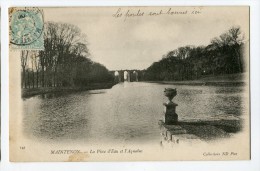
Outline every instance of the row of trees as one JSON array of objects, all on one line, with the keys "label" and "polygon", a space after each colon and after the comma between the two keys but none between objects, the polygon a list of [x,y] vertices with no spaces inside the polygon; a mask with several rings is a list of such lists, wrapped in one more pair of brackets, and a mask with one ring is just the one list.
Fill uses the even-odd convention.
[{"label": "row of trees", "polygon": [[22,83],[22,88],[46,87],[69,86],[85,86],[90,83],[109,82],[113,81],[113,77],[104,66],[98,63],[93,62],[89,57],[90,55],[87,46],[86,36],[81,33],[80,29],[76,26],[70,24],[62,23],[49,22],[45,23],[44,38],[44,50],[36,51],[31,51],[25,50],[21,52]]},{"label": "row of trees", "polygon": [[241,73],[245,71],[245,62],[243,56],[243,50],[245,45],[244,41],[244,37],[241,31],[240,27],[233,27],[218,37],[212,39],[211,42],[208,46],[198,46],[200,47],[190,46],[180,47],[174,50],[169,52],[159,61],[154,63],[149,67],[143,71],[143,80],[187,80],[197,79],[205,75],[217,75],[224,74]]}]

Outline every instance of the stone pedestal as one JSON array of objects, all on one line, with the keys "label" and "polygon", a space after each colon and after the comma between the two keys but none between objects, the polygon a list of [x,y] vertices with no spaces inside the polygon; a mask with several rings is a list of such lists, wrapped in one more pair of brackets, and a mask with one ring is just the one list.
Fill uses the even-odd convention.
[{"label": "stone pedestal", "polygon": [[164,112],[165,116],[165,124],[169,125],[176,124],[177,124],[178,120],[178,115],[176,113],[176,106],[178,106],[178,105],[172,102],[168,102],[170,103],[164,103],[165,108]]},{"label": "stone pedestal", "polygon": [[172,100],[177,94],[177,90],[175,89],[169,88],[165,88],[164,93],[164,95],[168,98],[168,102],[167,102],[163,104],[165,107],[164,111],[165,117],[165,124],[168,125],[177,124],[178,120],[178,115],[176,113],[176,106],[178,106],[177,104],[172,102]]},{"label": "stone pedestal", "polygon": [[170,146],[173,147],[179,144],[188,144],[190,145],[198,143],[202,143],[202,140],[197,136],[184,129],[180,122],[178,125],[170,125],[165,123],[164,121],[160,120],[158,124],[160,125],[161,134],[162,138],[160,142],[161,146],[164,147]]}]

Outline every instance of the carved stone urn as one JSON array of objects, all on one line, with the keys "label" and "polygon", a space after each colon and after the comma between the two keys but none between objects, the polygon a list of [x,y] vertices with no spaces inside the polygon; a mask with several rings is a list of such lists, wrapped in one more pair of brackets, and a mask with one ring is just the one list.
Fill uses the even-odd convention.
[{"label": "carved stone urn", "polygon": [[173,98],[177,95],[177,93],[176,89],[169,88],[165,88],[164,93],[164,94],[168,99],[169,100],[168,103],[171,103]]},{"label": "carved stone urn", "polygon": [[165,124],[168,125],[172,125],[177,124],[178,120],[178,115],[176,113],[176,106],[177,106],[179,105],[173,102],[172,103],[172,99],[177,95],[177,90],[175,89],[169,88],[165,88],[164,93],[164,95],[169,99],[167,100],[170,100],[163,104],[165,107],[164,111],[165,117]]}]

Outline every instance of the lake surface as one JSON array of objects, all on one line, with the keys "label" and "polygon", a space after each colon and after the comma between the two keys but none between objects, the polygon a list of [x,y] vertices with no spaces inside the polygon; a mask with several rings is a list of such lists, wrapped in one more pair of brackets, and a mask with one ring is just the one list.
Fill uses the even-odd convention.
[{"label": "lake surface", "polygon": [[245,95],[242,87],[201,86],[167,85],[153,83],[131,82],[126,82],[115,85],[112,89],[89,91],[65,94],[51,94],[32,97],[28,99],[23,99],[23,114],[22,118],[23,130],[23,134],[30,139],[35,139],[39,141],[65,141],[91,143],[98,142],[102,144],[110,143],[139,142],[158,142],[160,139],[160,130],[157,121],[163,118],[163,102],[167,101],[163,94],[164,88],[177,88],[177,96],[172,100],[179,105],[176,111],[180,119],[198,119],[233,118],[238,118],[246,114],[244,99]]}]

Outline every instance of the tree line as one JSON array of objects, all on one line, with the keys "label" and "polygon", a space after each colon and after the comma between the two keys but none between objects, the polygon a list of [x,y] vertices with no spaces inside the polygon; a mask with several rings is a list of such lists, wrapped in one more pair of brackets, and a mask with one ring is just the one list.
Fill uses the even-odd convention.
[{"label": "tree line", "polygon": [[198,79],[206,75],[216,75],[229,74],[240,73],[245,72],[245,60],[243,56],[244,54],[245,43],[243,34],[240,27],[234,26],[222,34],[218,37],[212,39],[209,45],[205,46],[188,46],[180,47],[171,51],[164,55],[160,61],[154,63],[149,67],[145,70],[142,71],[142,80],[156,81],[179,80],[191,80]]},{"label": "tree line", "polygon": [[71,86],[86,86],[91,83],[112,82],[113,80],[113,75],[102,65],[98,63],[94,62],[90,59],[90,54],[87,45],[86,37],[77,26],[70,24],[64,23],[46,22],[44,26],[44,50],[31,51],[25,50],[21,51],[20,55],[21,59],[21,67],[22,69],[21,74],[22,79],[21,83],[22,88],[50,87]]}]

